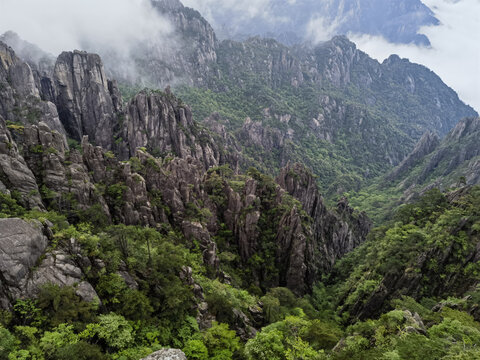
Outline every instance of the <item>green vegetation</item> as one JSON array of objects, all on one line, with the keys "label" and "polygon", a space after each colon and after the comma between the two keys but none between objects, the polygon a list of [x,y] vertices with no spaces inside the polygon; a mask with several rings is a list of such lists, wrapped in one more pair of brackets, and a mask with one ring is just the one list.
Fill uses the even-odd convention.
[{"label": "green vegetation", "polygon": [[[272,206],[278,194],[274,181],[253,168],[245,175],[235,175],[226,165],[208,171],[205,190],[219,207],[226,205],[226,188],[231,187],[241,192],[251,178],[256,179],[259,198],[245,214],[260,210],[261,244],[245,263],[241,261],[241,250],[234,245],[233,234],[221,223],[216,239],[221,269],[230,279],[225,281],[205,267],[198,244],[184,238],[179,231],[166,224],[159,229],[113,224],[98,220],[98,206],[89,213],[82,209],[70,224],[60,213],[24,209],[13,196],[0,194],[0,216],[49,221],[53,224],[52,248],[68,247],[72,238],[77,240],[81,250],[79,256],[93,260],[91,265],[83,268],[87,281],[94,286],[99,298],[90,303],[77,296],[76,288],[44,284],[36,298],[16,300],[12,312],[0,312],[0,359],[139,359],[163,347],[181,348],[189,359],[245,360],[262,359],[295,360],[306,359],[474,359],[480,357],[480,325],[471,314],[480,299],[480,264],[471,260],[480,237],[480,187],[460,189],[454,196],[433,189],[415,203],[399,207],[389,223],[374,230],[366,243],[339,261],[332,272],[303,297],[296,296],[287,288],[271,286],[283,269],[274,263],[275,228],[281,215],[301,205],[286,194],[279,206]],[[105,187],[105,193],[112,204],[120,206],[125,188],[120,182]],[[199,323],[196,307],[201,302],[207,303],[210,320]],[[209,221],[201,206],[196,204],[190,215],[200,222]],[[371,307],[371,298],[382,286],[387,292],[385,300]],[[191,279],[202,289],[203,299],[199,299],[194,287],[185,278],[185,269],[191,269]],[[395,287],[401,276],[408,280],[409,289]],[[140,171],[159,171],[141,167]],[[253,333],[251,326],[260,330]]]}]

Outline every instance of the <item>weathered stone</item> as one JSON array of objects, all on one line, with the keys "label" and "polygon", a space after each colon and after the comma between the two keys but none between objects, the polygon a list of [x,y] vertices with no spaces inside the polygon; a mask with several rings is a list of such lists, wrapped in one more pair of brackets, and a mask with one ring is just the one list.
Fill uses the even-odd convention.
[{"label": "weathered stone", "polygon": [[0,219],[0,271],[2,282],[5,282],[8,286],[17,287],[27,276],[32,268],[37,265],[37,262],[46,249],[48,243],[47,239],[43,234],[43,226],[37,221],[27,222],[23,220],[14,218],[8,219]]},{"label": "weathered stone", "polygon": [[57,92],[56,103],[60,119],[70,137],[80,142],[84,135],[88,135],[90,140],[106,149],[111,149],[113,138],[113,127],[115,118],[113,101],[108,86],[108,82],[101,59],[98,55],[78,51],[62,53],[58,58],[54,71],[54,79]]},{"label": "weathered stone", "polygon": [[162,349],[142,359],[143,360],[187,360],[187,358],[184,353],[180,350],[176,349]]}]

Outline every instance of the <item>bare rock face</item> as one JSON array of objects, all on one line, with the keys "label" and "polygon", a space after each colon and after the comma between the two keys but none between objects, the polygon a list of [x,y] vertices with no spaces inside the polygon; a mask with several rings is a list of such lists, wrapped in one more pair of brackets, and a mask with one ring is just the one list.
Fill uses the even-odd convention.
[{"label": "bare rock face", "polygon": [[125,140],[119,151],[121,157],[126,158],[134,156],[136,149],[146,147],[152,154],[164,156],[170,154],[183,158],[190,156],[202,162],[206,168],[219,165],[221,158],[220,150],[211,135],[194,123],[191,110],[186,106],[180,103],[167,89],[165,93],[159,92],[149,93],[145,91],[138,94],[128,105],[120,137]]},{"label": "bare rock face", "polygon": [[34,175],[21,155],[16,144],[6,126],[4,119],[0,115],[0,181],[10,190],[17,190],[22,196],[22,203],[26,206],[32,208],[36,207],[43,208],[43,205],[40,196],[38,187]]},{"label": "bare rock face", "polygon": [[371,222],[364,213],[357,213],[348,206],[348,202],[345,198],[339,201],[336,211],[329,211],[324,203],[312,174],[302,164],[290,164],[282,170],[277,178],[279,185],[295,198],[299,200],[305,210],[312,220],[313,244],[310,254],[309,263],[314,264],[309,271],[310,276],[315,276],[316,272],[328,272],[337,260],[364,242],[372,226]]},{"label": "bare rock face", "polygon": [[106,149],[111,149],[113,134],[113,126],[115,118],[113,102],[109,91],[108,82],[100,56],[78,51],[62,53],[57,60],[54,71],[54,81],[57,92],[56,103],[61,121],[70,137],[80,141],[84,135],[88,135],[90,140]]},{"label": "bare rock face", "polygon": [[43,227],[38,221],[29,222],[19,219],[14,218],[10,219],[0,219],[0,227],[2,230],[0,238],[0,269],[2,280],[9,286],[17,286],[26,278],[29,271],[36,263],[45,250],[48,243],[47,239],[43,234]]},{"label": "bare rock face", "polygon": [[62,250],[46,254],[46,257],[28,280],[24,292],[29,296],[35,296],[38,292],[41,286],[47,284],[54,284],[62,287],[71,286],[75,287],[77,295],[83,300],[87,302],[99,301],[98,295],[91,284],[83,280],[84,274],[80,268],[72,260],[70,255]]},{"label": "bare rock face", "polygon": [[28,64],[17,57],[14,51],[0,40],[0,115],[7,121],[21,123],[25,125],[32,124],[43,121],[63,136],[66,145],[65,131],[59,119],[56,107],[53,103],[42,100],[40,94],[35,78],[34,73]]},{"label": "bare rock face", "polygon": [[187,360],[187,358],[184,353],[180,350],[176,349],[162,349],[142,359],[143,360]]},{"label": "bare rock face", "polygon": [[15,218],[0,219],[0,308],[9,308],[15,300],[26,296],[31,297],[37,294],[41,286],[48,283],[62,286],[74,286],[78,295],[85,301],[98,301],[98,297],[91,284],[83,280],[85,276],[80,268],[64,250],[57,250],[53,252],[47,252],[48,240],[44,233],[48,233],[48,225],[43,225],[37,221],[27,221]]}]

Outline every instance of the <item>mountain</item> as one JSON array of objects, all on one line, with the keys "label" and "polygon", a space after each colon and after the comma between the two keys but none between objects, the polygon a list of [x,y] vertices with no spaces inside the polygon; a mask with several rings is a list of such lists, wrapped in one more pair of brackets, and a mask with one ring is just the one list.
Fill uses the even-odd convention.
[{"label": "mountain", "polygon": [[[174,21],[180,32],[167,41],[176,51],[160,54],[160,40],[139,44],[134,60],[146,77],[160,82],[183,77],[163,90],[137,87],[114,68],[115,55],[104,64],[102,56],[86,51],[66,51],[54,58],[9,32],[1,37],[19,49],[19,53],[0,40],[0,359],[84,360],[143,360],[199,359],[248,360],[475,359],[480,357],[480,189],[478,185],[478,115],[430,70],[393,55],[380,65],[341,36],[316,46],[287,47],[274,40],[253,38],[244,42],[220,41],[199,13],[182,5],[178,0],[160,0],[155,6]],[[368,204],[377,224],[351,204]],[[361,188],[361,193],[343,195],[343,189]]]},{"label": "mountain", "polygon": [[[156,56],[142,55],[143,59],[138,65],[142,74],[150,74],[148,84],[173,84],[173,92],[192,107],[194,117],[201,122],[214,114],[218,120],[236,140],[247,160],[244,164],[253,164],[273,176],[289,162],[302,162],[314,171],[323,192],[329,197],[360,187],[365,180],[378,176],[402,161],[425,131],[434,131],[444,136],[461,118],[478,115],[472,108],[463,104],[454,91],[446,86],[439,77],[426,68],[393,55],[381,64],[370,58],[344,37],[337,37],[313,47],[309,46],[288,47],[274,40],[254,38],[241,42],[228,40],[218,41],[214,31],[198,12],[184,6],[178,1],[167,2],[157,1],[154,6],[165,16],[172,19],[182,39],[177,45],[178,50],[170,57],[176,65],[158,64]],[[173,69],[181,63],[195,64],[163,74],[162,69]],[[192,49],[196,57],[191,59]]]},{"label": "mountain", "polygon": [[241,40],[257,35],[274,38],[287,45],[298,44],[306,40],[324,40],[325,36],[344,35],[351,33],[382,36],[391,42],[429,46],[429,38],[419,32],[422,26],[434,26],[439,24],[432,11],[419,0],[386,1],[350,0],[332,0],[326,1],[298,0],[296,1],[270,1],[265,5],[260,3],[259,10],[250,17],[241,13],[237,14],[234,7],[223,5],[214,6],[210,3],[205,4],[192,2],[186,2],[191,6],[207,13],[220,37]]},{"label": "mountain", "polygon": [[444,84],[439,77],[426,68],[393,55],[381,64],[370,58],[344,37],[337,37],[312,49],[308,47],[290,48],[282,45],[273,40],[251,39],[241,43],[226,40],[220,43],[217,58],[219,76],[211,78],[210,85],[197,87],[178,87],[176,93],[192,106],[194,115],[201,121],[215,111],[219,114],[223,124],[234,133],[247,154],[265,171],[274,173],[289,161],[303,162],[314,171],[323,191],[329,195],[357,188],[367,179],[377,176],[401,162],[425,131],[435,131],[444,136],[463,116],[477,116],[474,110],[462,104],[455,92]]},{"label": "mountain", "polygon": [[[172,92],[192,107],[193,117],[208,128],[222,126],[236,150],[242,153],[237,165],[245,172],[251,164],[274,177],[289,162],[300,162],[312,169],[324,194],[330,199],[346,191],[357,190],[367,181],[383,174],[401,162],[413,148],[425,131],[434,131],[444,136],[461,118],[478,115],[475,111],[461,102],[456,93],[444,84],[440,78],[426,68],[393,55],[381,64],[370,58],[344,37],[336,37],[315,47],[305,46],[287,47],[273,40],[253,38],[243,42],[219,41],[211,26],[198,12],[182,5],[179,1],[154,1],[153,6],[174,24],[177,31],[170,41],[155,39],[138,45],[130,60],[136,65],[134,73],[139,74],[140,85],[122,73],[121,60],[109,53],[102,55],[106,60],[105,75],[119,79],[118,88],[127,99],[134,96],[147,84],[156,88],[172,84]],[[34,67],[34,76],[44,98],[53,101],[52,87],[48,80],[53,78],[53,65],[50,73],[38,73]],[[118,138],[127,139],[127,134],[114,134]]]},{"label": "mountain", "polygon": [[[411,153],[396,167],[384,176],[374,180],[372,184],[358,192],[350,194],[351,201],[357,207],[365,210],[377,220],[383,219],[397,206],[402,203],[408,203],[434,188],[438,188],[444,191],[460,186],[480,184],[480,173],[479,162],[480,148],[478,142],[480,132],[479,117],[475,118],[466,118],[460,121],[444,138],[440,139],[436,134],[428,132],[424,134]],[[372,193],[376,193],[377,197],[368,196]]]},{"label": "mountain", "polygon": [[[169,92],[141,92],[124,105],[114,82],[106,79],[100,56],[83,52],[64,52],[56,60],[53,83],[55,96],[54,103],[42,100],[30,67],[16,56],[12,49],[2,43],[1,104],[12,105],[0,112],[0,125],[3,142],[0,163],[1,189],[27,209],[47,209],[63,212],[72,223],[85,220],[157,227],[162,223],[176,229],[186,239],[200,241],[204,259],[213,272],[220,273],[219,251],[234,253],[238,257],[228,266],[243,267],[253,257],[271,260],[249,268],[249,273],[235,279],[239,284],[274,287],[286,286],[299,294],[305,293],[321,275],[330,270],[336,260],[363,242],[371,228],[368,218],[353,211],[346,201],[339,202],[338,209],[328,210],[322,199],[312,174],[299,164],[283,169],[277,182],[254,169],[245,174],[235,173],[226,165],[238,160],[221,140],[192,119],[191,111]],[[5,244],[7,261],[24,263],[24,272],[7,275],[8,266],[1,270],[9,280],[1,302],[5,304],[23,294],[30,294],[44,280],[27,265],[46,255],[47,241],[39,250],[20,259],[15,258],[15,244]],[[47,274],[62,270],[50,268],[48,261],[40,266]],[[91,285],[85,283],[89,296],[95,295]],[[27,274],[37,280],[29,286]],[[157,159],[147,152],[156,153]],[[222,227],[228,229],[228,237]],[[218,246],[213,240],[217,236]]]}]

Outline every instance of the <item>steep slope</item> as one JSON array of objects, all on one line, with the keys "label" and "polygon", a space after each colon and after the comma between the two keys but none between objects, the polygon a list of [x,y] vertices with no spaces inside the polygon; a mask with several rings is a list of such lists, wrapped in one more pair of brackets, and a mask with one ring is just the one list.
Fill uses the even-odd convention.
[{"label": "steep slope", "polygon": [[[366,211],[378,222],[383,221],[397,205],[414,200],[431,188],[438,188],[444,191],[460,186],[469,185],[475,185],[480,183],[480,172],[479,161],[480,147],[478,140],[480,132],[479,118],[464,118],[440,141],[437,135],[430,133],[426,133],[417,144],[412,152],[399,165],[386,175],[374,180],[372,184],[356,193],[350,193],[350,199],[355,206]],[[376,194],[373,198],[370,194]]]},{"label": "steep slope", "polygon": [[392,56],[381,64],[370,58],[344,37],[337,37],[313,49],[306,47],[291,49],[272,40],[251,39],[242,43],[225,41],[220,44],[217,61],[222,76],[209,85],[209,89],[180,87],[176,92],[192,105],[194,115],[200,119],[208,117],[213,112],[218,112],[226,128],[234,132],[245,153],[267,172],[274,173],[289,161],[306,163],[318,177],[320,185],[328,196],[359,187],[365,179],[375,177],[401,162],[414,147],[415,142],[427,131],[435,131],[445,135],[462,117],[476,115],[475,111],[461,102],[453,90],[444,85],[438,77],[426,68]]},{"label": "steep slope", "polygon": [[397,212],[394,224],[378,228],[363,247],[339,264],[335,270],[338,282],[342,284],[339,288],[339,302],[345,311],[354,318],[366,319],[376,316],[390,306],[390,301],[407,295],[419,301],[423,298],[433,298],[441,296],[450,296],[463,297],[466,292],[474,290],[478,284],[477,268],[480,257],[479,248],[479,187],[463,188],[444,195],[438,189],[427,192],[419,201],[401,208]]}]

